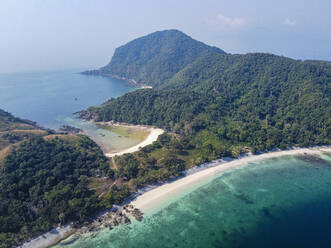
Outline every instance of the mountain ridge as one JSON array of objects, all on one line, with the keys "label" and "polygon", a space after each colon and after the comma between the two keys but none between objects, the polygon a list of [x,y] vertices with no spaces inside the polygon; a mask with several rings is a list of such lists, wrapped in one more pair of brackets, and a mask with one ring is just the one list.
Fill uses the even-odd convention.
[{"label": "mountain ridge", "polygon": [[[124,122],[153,125],[173,131],[184,136],[194,133],[198,135],[200,131],[213,129],[212,133],[220,140],[215,143],[224,143],[226,139],[234,144],[239,144],[247,146],[259,151],[276,147],[299,146],[330,143],[330,103],[331,63],[320,61],[302,61],[266,53],[231,54],[214,52],[203,54],[175,74],[171,78],[159,85],[153,90],[141,90],[129,93],[108,102],[99,108],[92,108],[88,110],[91,116],[95,116],[97,120]],[[224,132],[221,136],[214,129],[228,129],[225,132],[236,132],[242,138],[234,138],[231,133],[225,134],[229,138],[224,139]]]},{"label": "mountain ridge", "polygon": [[226,54],[223,50],[215,47],[209,46],[199,41],[193,39],[189,36],[180,31],[171,28],[170,30],[158,31],[133,40],[117,48],[110,62],[105,66],[97,70],[87,71],[83,73],[88,74],[98,74],[129,81],[134,84],[145,85],[156,87],[164,83],[180,70],[200,57],[207,53],[215,53]]}]

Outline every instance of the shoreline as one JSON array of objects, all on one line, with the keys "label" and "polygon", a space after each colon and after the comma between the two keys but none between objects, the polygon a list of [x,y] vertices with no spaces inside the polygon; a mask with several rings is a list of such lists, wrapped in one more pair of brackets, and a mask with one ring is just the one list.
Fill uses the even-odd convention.
[{"label": "shoreline", "polygon": [[[155,141],[156,141],[159,136],[160,135],[164,133],[164,130],[159,128],[150,127],[138,125],[131,126],[124,124],[112,123],[113,126],[125,126],[141,128],[145,128],[149,130],[150,132],[147,137],[147,138],[142,141],[136,145],[125,149],[120,151],[115,152],[105,153],[105,156],[109,158],[111,158],[118,155],[122,155],[126,153],[131,153],[139,151],[140,149],[141,148],[151,144]],[[110,124],[108,122],[108,125],[111,125]],[[103,124],[105,123],[101,123],[99,124]]]},{"label": "shoreline", "polygon": [[147,188],[145,191],[130,202],[134,207],[140,209],[144,214],[153,208],[153,206],[160,204],[165,197],[183,192],[188,188],[192,187],[205,180],[211,179],[219,175],[232,169],[240,168],[262,160],[292,155],[314,155],[331,152],[331,146],[318,146],[320,147],[302,148],[295,148],[288,150],[281,150],[273,151],[256,155],[246,154],[234,159],[221,159],[200,165],[201,169],[197,166],[185,172],[183,177],[161,184],[160,186]]},{"label": "shoreline", "polygon": [[150,145],[155,141],[157,141],[158,137],[165,132],[165,130],[153,126],[143,125],[136,125],[128,123],[123,123],[111,121],[105,122],[101,122],[103,121],[98,122],[92,119],[88,120],[89,119],[80,118],[78,119],[83,119],[84,121],[89,122],[96,125],[112,126],[116,127],[120,127],[133,128],[145,130],[149,133],[146,138],[137,144],[120,150],[114,149],[111,151],[106,147],[103,144],[99,143],[92,138],[89,134],[84,131],[81,133],[89,137],[97,143],[103,152],[106,157],[111,158],[118,155],[122,155],[126,153],[133,153],[139,151],[141,147],[142,148],[148,145]]},{"label": "shoreline", "polygon": [[152,86],[144,84],[138,83],[136,80],[112,74],[106,73],[99,69],[95,69],[97,70],[89,70],[78,73],[80,74],[90,76],[101,76],[109,78],[121,80],[131,84],[132,85],[138,87],[142,89],[146,89],[146,88],[150,89],[153,88]]},{"label": "shoreline", "polygon": [[[248,165],[263,160],[292,155],[315,155],[325,153],[331,153],[331,145],[326,146],[319,146],[304,148],[292,148],[288,150],[275,150],[268,152],[255,155],[249,154],[245,154],[236,158],[224,158],[216,160],[196,166],[184,172],[184,176],[170,180],[161,184],[151,185],[145,187],[139,190],[120,205],[121,207],[129,204],[138,209],[144,214],[160,203],[168,196],[185,192],[186,189],[204,181],[205,180],[212,179],[222,173]],[[48,232],[34,239],[24,243],[24,244],[18,248],[44,248],[51,247],[75,234],[76,230],[73,226],[73,224],[67,224],[67,225],[55,228]],[[106,210],[103,214],[110,212],[112,210]]]},{"label": "shoreline", "polygon": [[24,243],[24,244],[18,247],[19,248],[47,248],[52,246],[58,243],[74,234],[77,230],[74,228],[72,223],[69,224],[65,225],[55,228],[54,228],[48,232],[41,235],[36,238]]}]

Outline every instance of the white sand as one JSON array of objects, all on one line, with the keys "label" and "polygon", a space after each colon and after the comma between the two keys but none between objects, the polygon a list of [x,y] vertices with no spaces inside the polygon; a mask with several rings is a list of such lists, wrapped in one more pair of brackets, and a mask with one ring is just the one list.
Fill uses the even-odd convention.
[{"label": "white sand", "polygon": [[151,128],[150,131],[150,133],[146,139],[137,145],[134,146],[126,149],[119,152],[111,153],[106,153],[105,155],[108,157],[113,157],[117,155],[122,155],[126,153],[132,153],[137,151],[141,148],[151,144],[155,141],[157,140],[158,136],[165,132],[164,131],[164,130],[156,128]]},{"label": "white sand", "polygon": [[145,212],[150,209],[154,206],[159,204],[167,197],[185,190],[188,187],[192,187],[192,185],[197,184],[202,181],[217,175],[228,170],[236,168],[255,162],[265,159],[278,157],[288,155],[311,154],[319,154],[325,152],[331,152],[331,147],[330,146],[326,147],[300,148],[291,150],[270,152],[268,153],[257,155],[251,155],[236,159],[229,162],[222,162],[212,167],[202,170],[190,175],[172,182],[164,184],[145,193],[137,197],[131,204],[143,212]]},{"label": "white sand", "polygon": [[[130,203],[135,207],[138,208],[142,211],[145,212],[151,208],[155,204],[162,202],[162,199],[182,191],[193,185],[195,185],[202,181],[210,178],[228,170],[236,168],[265,159],[278,157],[288,155],[311,154],[320,154],[324,152],[331,152],[331,146],[323,146],[325,147],[301,148],[291,150],[271,152],[258,155],[251,155],[247,156],[227,162],[221,162],[212,167],[207,168],[177,180],[170,183],[166,183],[147,192],[139,196]],[[63,226],[46,233],[31,241],[24,244],[19,248],[44,248],[49,247],[68,237],[75,232],[75,230],[70,223],[69,225]],[[159,129],[155,129],[153,136],[146,143],[151,143],[156,140],[159,134],[163,133],[163,130]]]},{"label": "white sand", "polygon": [[75,230],[72,226],[72,224],[67,224],[69,225],[62,226],[52,230],[30,241],[23,244],[20,248],[44,248],[49,247],[68,237],[72,234],[73,234]]},{"label": "white sand", "polygon": [[[69,224],[52,230],[30,241],[23,244],[20,248],[44,248],[49,247],[68,237],[75,232],[75,229],[71,226],[73,225]],[[112,157],[116,155],[121,155],[126,153],[130,153],[138,151],[140,148],[148,145],[153,143],[153,142],[157,140],[158,136],[162,134],[165,130],[154,128],[150,128],[150,133],[146,139],[137,145],[116,153],[112,153],[104,154],[108,157]],[[117,125],[122,125],[120,124],[114,124]]]}]

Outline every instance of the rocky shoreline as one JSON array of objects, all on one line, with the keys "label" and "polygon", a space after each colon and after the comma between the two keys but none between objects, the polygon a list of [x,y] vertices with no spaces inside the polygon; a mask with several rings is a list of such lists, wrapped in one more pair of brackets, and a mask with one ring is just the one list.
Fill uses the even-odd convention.
[{"label": "rocky shoreline", "polygon": [[[119,208],[114,208],[111,210],[104,213],[98,217],[95,218],[89,222],[85,222],[82,224],[75,224],[73,226],[76,230],[74,234],[70,238],[68,242],[72,242],[72,240],[78,239],[81,235],[89,233],[93,235],[95,233],[103,229],[107,228],[111,230],[115,227],[121,225],[127,225],[131,223],[131,217],[138,221],[143,221],[143,213],[137,208],[130,204],[129,204]],[[67,241],[62,241],[65,242]]]},{"label": "rocky shoreline", "polygon": [[72,126],[67,125],[63,125],[59,128],[59,132],[65,134],[82,134],[83,132],[84,131],[80,129]]},{"label": "rocky shoreline", "polygon": [[94,113],[89,112],[91,111],[85,110],[80,110],[82,111],[78,111],[74,113],[72,114],[74,114],[76,118],[88,121],[95,120],[97,117],[98,116]]},{"label": "rocky shoreline", "polygon": [[20,118],[16,118],[20,121],[25,124],[31,125],[32,126],[38,129],[48,132],[50,134],[55,134],[56,132],[55,130],[48,128],[43,127],[39,125],[36,121],[32,121],[27,119]]},{"label": "rocky shoreline", "polygon": [[[121,206],[114,207],[95,216],[91,217],[90,221],[72,224],[70,229],[65,236],[55,242],[47,239],[47,234],[40,236],[45,238],[39,238],[26,243],[22,247],[27,248],[48,247],[57,243],[62,242],[68,244],[73,242],[81,236],[88,234],[95,235],[99,231],[106,228],[111,229],[122,224],[127,225],[131,223],[132,217],[138,221],[143,221],[143,215],[142,211],[145,212],[162,198],[174,192],[178,192],[191,185],[203,179],[225,171],[265,159],[289,155],[300,155],[304,159],[317,159],[308,155],[331,152],[331,146],[318,146],[320,147],[294,148],[286,150],[274,150],[267,153],[262,153],[258,155],[245,154],[236,159],[231,158],[227,159],[225,158],[217,160],[198,166],[187,171],[183,177],[170,179],[164,183],[152,185],[139,189],[138,192],[134,193],[126,199],[125,203]],[[48,245],[43,245],[46,241]],[[43,243],[39,245],[39,241]],[[60,233],[63,228],[61,227]]]},{"label": "rocky shoreline", "polygon": [[134,207],[131,203],[122,207],[120,206],[105,211],[96,216],[90,218],[90,220],[82,223],[78,223],[78,222],[65,225],[66,226],[59,226],[53,229],[47,233],[45,233],[34,239],[26,242],[18,248],[41,248],[50,247],[58,243],[64,244],[68,244],[73,242],[78,239],[83,235],[95,235],[99,231],[103,229],[107,228],[111,230],[115,227],[121,225],[127,225],[131,223],[132,218],[138,221],[143,221],[143,213],[139,209]]}]

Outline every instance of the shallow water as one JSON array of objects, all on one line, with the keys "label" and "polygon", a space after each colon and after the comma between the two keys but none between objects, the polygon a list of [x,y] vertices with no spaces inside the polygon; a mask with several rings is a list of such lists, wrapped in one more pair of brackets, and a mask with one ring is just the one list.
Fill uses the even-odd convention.
[{"label": "shallow water", "polygon": [[87,108],[90,106],[96,106],[101,104],[111,97],[117,97],[135,89],[135,88],[123,81],[99,76],[89,76],[78,74],[77,71],[61,71],[57,72],[21,73],[0,74],[0,107],[18,117],[24,118],[35,121],[40,125],[49,128],[56,129],[65,124],[75,126],[82,129],[99,144],[106,148],[107,151],[117,148],[125,148],[136,144],[136,141],[127,139],[107,130],[101,129],[95,125],[81,120],[74,119],[73,113]]},{"label": "shallow water", "polygon": [[324,155],[318,160],[313,160],[309,157],[302,158],[290,156],[266,160],[224,173],[206,184],[178,199],[167,199],[170,204],[166,207],[147,214],[142,222],[135,222],[131,225],[118,227],[111,231],[106,229],[96,234],[87,236],[67,245],[59,245],[55,247],[77,248],[92,247],[96,248],[115,247],[292,247],[331,247],[331,231],[330,227],[331,219],[331,167],[330,156]]}]

